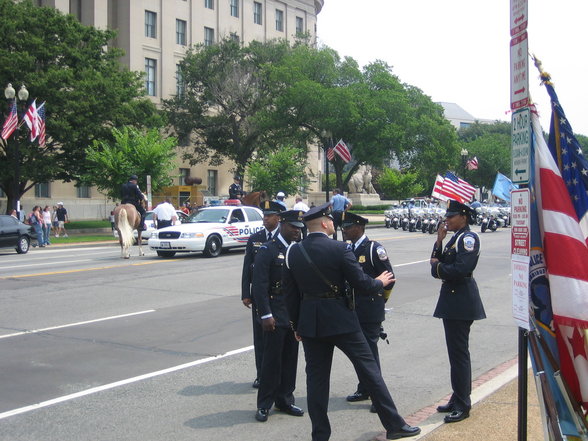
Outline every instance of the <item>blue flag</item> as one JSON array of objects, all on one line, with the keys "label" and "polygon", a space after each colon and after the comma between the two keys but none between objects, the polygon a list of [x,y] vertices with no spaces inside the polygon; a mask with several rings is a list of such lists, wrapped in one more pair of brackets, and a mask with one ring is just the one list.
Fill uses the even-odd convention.
[{"label": "blue flag", "polygon": [[510,193],[512,189],[518,189],[517,185],[512,183],[512,181],[506,176],[498,172],[497,174],[492,192],[493,195],[503,200],[510,202],[511,198]]}]

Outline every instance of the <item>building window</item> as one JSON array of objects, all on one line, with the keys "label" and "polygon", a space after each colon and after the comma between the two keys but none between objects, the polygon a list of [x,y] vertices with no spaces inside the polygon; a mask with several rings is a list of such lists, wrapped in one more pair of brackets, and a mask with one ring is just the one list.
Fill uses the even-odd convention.
[{"label": "building window", "polygon": [[296,34],[299,35],[304,33],[304,21],[302,17],[298,17],[297,15],[296,20]]},{"label": "building window", "polygon": [[183,186],[187,185],[185,179],[190,176],[190,169],[188,168],[180,168],[179,171],[180,172],[179,177],[179,181],[178,185]]},{"label": "building window", "polygon": [[212,9],[214,9],[214,0],[204,0],[204,2],[205,8]]},{"label": "building window", "polygon": [[151,38],[156,38],[157,34],[156,33],[156,17],[157,17],[156,13],[151,11],[145,10],[145,36]]},{"label": "building window", "polygon": [[146,76],[145,87],[149,96],[156,96],[156,82],[157,60],[149,58],[145,58],[145,68]]},{"label": "building window", "polygon": [[76,187],[77,195],[78,198],[90,198],[90,187],[85,185],[80,185]]},{"label": "building window", "polygon": [[262,4],[258,2],[254,2],[254,23],[260,25],[262,25]]},{"label": "building window", "polygon": [[239,0],[230,0],[230,12],[231,16],[235,17],[239,17]]},{"label": "building window", "polygon": [[215,41],[214,30],[214,29],[206,27],[204,29],[204,44],[205,46],[209,46],[213,45]]},{"label": "building window", "polygon": [[182,97],[184,95],[185,91],[185,83],[182,72],[181,71],[180,64],[176,65],[176,94],[178,97]]},{"label": "building window", "polygon": [[35,197],[40,198],[49,198],[50,196],[50,184],[48,183],[39,183],[35,184]]},{"label": "building window", "polygon": [[187,25],[186,21],[178,19],[176,19],[176,44],[180,45],[185,46],[187,41],[186,33]]},{"label": "building window", "polygon": [[275,14],[276,26],[276,30],[282,32],[283,32],[284,28],[283,16],[284,14],[282,10],[276,9]]},{"label": "building window", "polygon": [[217,196],[218,195],[217,191],[217,187],[218,171],[216,170],[208,170],[208,180],[207,182],[209,194],[213,196]]},{"label": "building window", "polygon": [[466,129],[471,126],[471,123],[464,122],[460,122],[459,125],[460,125],[459,129],[461,130],[462,129]]}]

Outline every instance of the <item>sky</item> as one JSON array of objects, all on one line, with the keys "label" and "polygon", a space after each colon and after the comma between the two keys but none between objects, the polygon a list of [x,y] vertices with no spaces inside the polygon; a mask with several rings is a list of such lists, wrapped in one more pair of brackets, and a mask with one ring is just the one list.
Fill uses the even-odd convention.
[{"label": "sky", "polygon": [[[318,17],[318,43],[333,48],[342,56],[350,56],[358,61],[361,66],[378,59],[387,62],[402,82],[418,87],[434,101],[454,102],[478,119],[510,121],[510,0],[324,0],[324,6]],[[561,104],[575,133],[588,135],[588,39],[586,24],[588,20],[588,0],[529,0],[528,38],[530,52],[542,61],[544,70],[550,74]],[[540,84],[538,71],[530,59],[529,78],[529,92],[539,111],[544,131],[549,132],[550,105],[547,91]]]}]

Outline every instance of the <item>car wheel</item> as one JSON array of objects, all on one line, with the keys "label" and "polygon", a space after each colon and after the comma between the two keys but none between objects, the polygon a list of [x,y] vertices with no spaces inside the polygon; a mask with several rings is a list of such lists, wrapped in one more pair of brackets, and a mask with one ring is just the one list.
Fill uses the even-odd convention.
[{"label": "car wheel", "polygon": [[28,252],[30,245],[30,239],[26,236],[20,236],[18,239],[17,245],[15,249],[16,249],[16,252],[20,254],[24,254]]},{"label": "car wheel", "polygon": [[176,253],[177,252],[171,251],[156,251],[158,256],[166,258],[169,258],[173,257]]},{"label": "car wheel", "polygon": [[220,238],[216,235],[212,235],[208,237],[203,254],[207,257],[217,257],[221,254],[222,248],[222,243]]}]

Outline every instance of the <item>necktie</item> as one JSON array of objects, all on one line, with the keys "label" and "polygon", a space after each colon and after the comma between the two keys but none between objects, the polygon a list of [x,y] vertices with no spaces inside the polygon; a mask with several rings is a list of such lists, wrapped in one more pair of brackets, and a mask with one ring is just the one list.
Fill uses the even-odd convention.
[{"label": "necktie", "polygon": [[267,241],[270,241],[272,237],[272,233],[270,232],[268,232],[267,239]]}]

